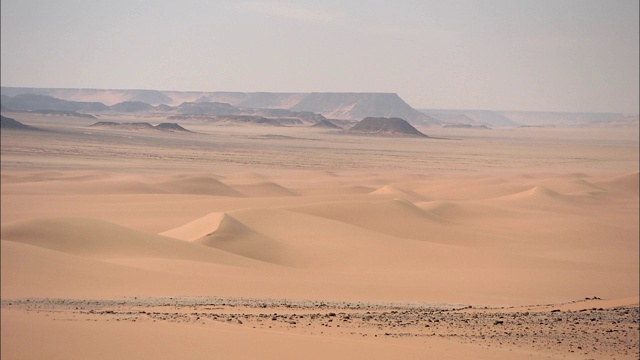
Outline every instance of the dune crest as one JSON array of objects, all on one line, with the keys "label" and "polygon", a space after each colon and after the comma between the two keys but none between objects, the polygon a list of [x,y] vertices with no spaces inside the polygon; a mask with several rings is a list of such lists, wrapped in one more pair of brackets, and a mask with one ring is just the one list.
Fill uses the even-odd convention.
[{"label": "dune crest", "polygon": [[134,258],[153,258],[178,259],[208,262],[232,265],[246,265],[250,263],[219,251],[167,237],[139,232],[107,222],[88,218],[54,218],[52,219],[39,219],[3,225],[1,229],[2,240],[34,246],[76,256],[107,261],[111,259]]},{"label": "dune crest", "polygon": [[442,225],[443,219],[425,212],[410,201],[396,198],[391,200],[373,201],[345,201],[324,203],[290,208],[290,210],[316,216],[327,218],[402,238],[431,241],[434,228]]},{"label": "dune crest", "polygon": [[299,194],[278,184],[274,182],[258,182],[260,183],[255,183],[236,185],[233,188],[247,196],[254,197],[273,197],[294,196],[298,196]]},{"label": "dune crest", "polygon": [[534,205],[557,204],[571,204],[585,198],[583,196],[579,197],[570,195],[562,194],[542,185],[537,185],[527,190],[498,198],[496,199],[507,201],[519,201]]},{"label": "dune crest", "polygon": [[243,196],[243,194],[219,180],[209,176],[190,176],[185,178],[164,180],[154,183],[155,186],[166,193],[189,194],[226,196],[239,197]]},{"label": "dune crest", "polygon": [[195,243],[222,250],[241,256],[257,260],[280,265],[288,265],[288,261],[281,253],[283,249],[279,242],[271,238],[252,229],[228,214],[224,214],[217,228],[213,232],[193,241]]},{"label": "dune crest", "polygon": [[618,176],[601,181],[597,183],[600,186],[604,187],[613,191],[619,192],[625,194],[629,194],[637,197],[639,193],[640,179],[640,172],[634,172],[627,174]]},{"label": "dune crest", "polygon": [[416,205],[426,212],[431,213],[440,217],[452,220],[457,220],[461,218],[475,215],[473,211],[471,211],[466,207],[451,201],[444,201],[440,200],[438,201],[434,201],[424,202]]},{"label": "dune crest", "polygon": [[182,240],[187,241],[193,241],[203,237],[217,230],[219,227],[226,214],[222,212],[216,212],[204,216],[176,228],[165,231],[159,234],[160,235]]},{"label": "dune crest", "polygon": [[392,185],[386,185],[374,191],[370,192],[371,195],[389,195],[405,197],[413,201],[426,201],[427,199],[423,196],[414,191],[400,188],[400,187]]}]

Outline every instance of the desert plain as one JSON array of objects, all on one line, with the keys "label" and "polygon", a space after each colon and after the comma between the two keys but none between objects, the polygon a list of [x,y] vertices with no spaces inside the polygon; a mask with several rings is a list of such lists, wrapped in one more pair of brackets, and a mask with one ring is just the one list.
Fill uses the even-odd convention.
[{"label": "desert plain", "polygon": [[[433,127],[420,128],[429,138],[358,136],[337,130],[306,127],[228,126],[183,122],[189,133],[92,128],[93,120],[52,114],[8,113],[11,117],[42,131],[1,130],[2,359],[208,359],[215,358],[254,359],[638,359],[639,330],[638,128],[574,127],[469,129]],[[111,120],[159,123],[165,119],[129,115]]]}]

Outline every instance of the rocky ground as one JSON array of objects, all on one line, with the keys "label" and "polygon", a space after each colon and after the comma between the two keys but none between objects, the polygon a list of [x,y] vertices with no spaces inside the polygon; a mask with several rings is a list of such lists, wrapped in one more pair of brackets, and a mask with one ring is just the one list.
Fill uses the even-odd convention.
[{"label": "rocky ground", "polygon": [[475,308],[468,306],[437,306],[431,305],[301,301],[261,299],[192,297],[165,297],[161,298],[127,298],[111,300],[37,299],[3,300],[1,307],[46,313],[57,321],[83,321],[178,322],[206,326],[216,321],[236,326],[246,326],[258,329],[289,332],[321,336],[344,336],[403,339],[407,341],[417,341],[431,337],[443,337],[460,343],[475,344],[482,347],[496,347],[583,359],[637,359],[639,355],[640,309],[637,305],[611,308],[589,307],[598,304],[592,300],[583,302],[584,308],[575,311],[546,308],[513,308]]}]

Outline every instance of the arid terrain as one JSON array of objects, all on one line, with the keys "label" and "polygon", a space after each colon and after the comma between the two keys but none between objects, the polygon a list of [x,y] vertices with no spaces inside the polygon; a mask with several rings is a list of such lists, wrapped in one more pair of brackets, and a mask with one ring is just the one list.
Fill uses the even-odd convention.
[{"label": "arid terrain", "polygon": [[[638,127],[515,127],[486,129],[433,126],[416,128],[429,137],[363,137],[335,128],[212,123],[193,118],[173,120],[158,114],[102,114],[96,118],[65,114],[3,111],[3,115],[40,130],[1,129],[1,221],[2,359],[112,359],[308,358],[451,359],[638,359],[639,336]],[[148,122],[152,128],[91,126],[99,121],[125,123]],[[177,122],[190,132],[158,131],[156,124]]]}]

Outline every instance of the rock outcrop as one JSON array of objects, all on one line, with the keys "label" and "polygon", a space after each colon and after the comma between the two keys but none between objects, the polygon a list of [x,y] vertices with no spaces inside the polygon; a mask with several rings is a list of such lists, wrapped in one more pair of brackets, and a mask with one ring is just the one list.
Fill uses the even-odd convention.
[{"label": "rock outcrop", "polygon": [[367,135],[390,136],[401,136],[422,137],[426,137],[428,136],[419,131],[409,123],[403,119],[397,118],[371,117],[367,117],[359,122],[347,131],[350,133]]}]

